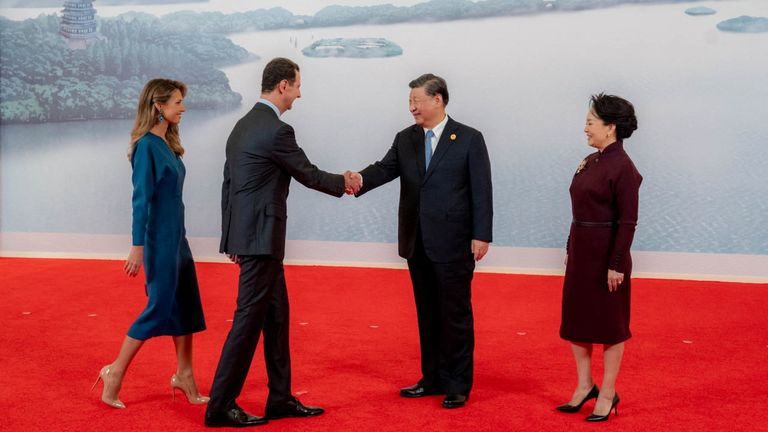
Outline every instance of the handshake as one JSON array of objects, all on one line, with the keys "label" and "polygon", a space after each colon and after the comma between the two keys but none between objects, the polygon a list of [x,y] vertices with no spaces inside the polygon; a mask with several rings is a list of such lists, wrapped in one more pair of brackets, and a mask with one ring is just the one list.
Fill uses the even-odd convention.
[{"label": "handshake", "polygon": [[345,193],[349,195],[353,195],[359,192],[363,185],[363,180],[362,175],[357,172],[347,171],[342,175],[344,175],[345,185]]}]

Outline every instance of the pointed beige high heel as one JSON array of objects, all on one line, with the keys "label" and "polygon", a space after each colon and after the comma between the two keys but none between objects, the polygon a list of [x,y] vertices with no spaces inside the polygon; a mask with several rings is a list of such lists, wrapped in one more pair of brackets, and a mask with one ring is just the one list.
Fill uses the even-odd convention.
[{"label": "pointed beige high heel", "polygon": [[[197,390],[194,379],[190,378],[189,380],[183,380],[175,374],[172,374],[170,385],[172,389],[173,399],[175,402],[175,395],[177,389],[181,390],[185,395],[189,403],[194,405],[205,404],[211,399],[209,397],[201,395]],[[193,396],[193,389],[195,394]]]},{"label": "pointed beige high heel", "polygon": [[96,380],[92,386],[91,391],[95,388],[99,381],[103,381],[103,389],[101,399],[104,403],[114,408],[121,409],[127,408],[124,403],[118,399],[111,400],[106,398],[105,395],[107,387],[107,378],[110,373],[110,369],[111,365],[107,365],[102,368],[99,373]]}]

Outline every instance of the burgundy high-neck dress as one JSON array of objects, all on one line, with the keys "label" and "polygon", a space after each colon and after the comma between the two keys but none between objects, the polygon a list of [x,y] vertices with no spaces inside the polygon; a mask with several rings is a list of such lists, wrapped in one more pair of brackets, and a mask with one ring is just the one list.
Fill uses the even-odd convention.
[{"label": "burgundy high-neck dress", "polygon": [[[567,246],[568,258],[563,290],[560,337],[568,341],[584,343],[617,344],[630,338],[631,261],[630,250],[638,217],[638,194],[642,177],[625,151],[620,140],[589,156],[582,163],[573,178],[570,188],[573,219]],[[617,291],[610,292],[607,283],[607,273],[609,269],[624,273],[624,279]]]}]

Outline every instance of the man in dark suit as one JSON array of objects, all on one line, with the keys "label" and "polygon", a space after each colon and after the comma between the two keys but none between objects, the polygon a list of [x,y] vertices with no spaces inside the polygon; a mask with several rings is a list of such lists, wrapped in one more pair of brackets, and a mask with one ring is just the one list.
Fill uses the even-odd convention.
[{"label": "man in dark suit", "polygon": [[[384,158],[361,171],[363,186],[358,196],[399,177],[401,186],[399,210],[398,239],[400,256],[407,259],[415,297],[420,341],[422,378],[415,385],[401,389],[400,396],[411,397],[444,394],[443,408],[456,408],[465,405],[472,386],[474,337],[471,297],[471,285],[475,264],[487,253],[492,237],[492,188],[489,155],[481,132],[448,118],[445,111],[449,96],[446,81],[432,74],[426,74],[410,82],[409,107],[416,124],[399,132]],[[349,172],[344,175],[349,179],[359,178],[358,174]]]},{"label": "man in dark suit", "polygon": [[[286,58],[276,58],[268,63],[263,71],[261,99],[235,126],[227,141],[222,192],[222,234],[220,250],[240,265],[237,305],[231,329],[224,345],[211,389],[211,396],[205,416],[205,425],[213,427],[234,427],[264,424],[269,419],[322,415],[322,408],[304,406],[291,393],[291,370],[289,344],[289,307],[283,268],[286,230],[286,201],[292,177],[307,187],[338,197],[342,196],[345,190],[357,191],[360,184],[346,183],[344,176],[321,171],[311,163],[296,142],[293,128],[279,119],[280,115],[291,108],[294,100],[300,97],[301,78],[298,65]],[[234,402],[240,394],[250,367],[261,331],[264,335],[264,349],[269,391],[264,417],[251,416]]]}]

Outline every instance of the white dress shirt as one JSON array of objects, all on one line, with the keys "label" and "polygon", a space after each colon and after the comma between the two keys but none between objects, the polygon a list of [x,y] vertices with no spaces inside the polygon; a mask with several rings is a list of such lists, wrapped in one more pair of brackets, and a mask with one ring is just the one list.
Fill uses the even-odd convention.
[{"label": "white dress shirt", "polygon": [[[434,155],[438,142],[448,120],[448,115],[446,114],[443,120],[430,130],[434,131],[433,132],[434,136],[435,137],[431,138],[432,154]],[[426,132],[431,129],[424,128],[425,136]]]}]

